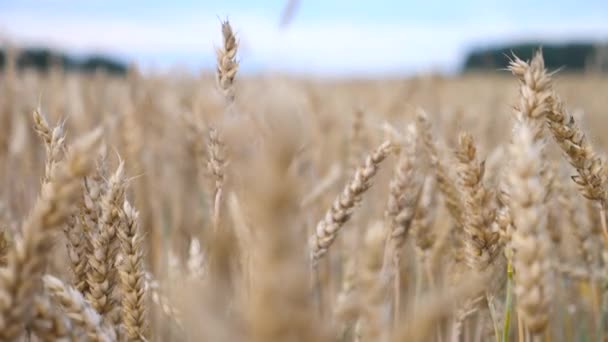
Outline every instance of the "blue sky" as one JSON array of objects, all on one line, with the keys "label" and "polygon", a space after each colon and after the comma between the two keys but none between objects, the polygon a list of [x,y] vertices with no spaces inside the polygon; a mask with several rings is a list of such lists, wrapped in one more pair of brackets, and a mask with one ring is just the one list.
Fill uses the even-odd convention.
[{"label": "blue sky", "polygon": [[608,41],[608,1],[585,1],[463,0],[459,1],[301,0],[291,24],[285,28],[279,28],[280,17],[287,0],[160,1],[156,0],[133,0],[129,1],[107,0],[0,0],[0,34],[23,44],[44,44],[78,53],[99,52],[115,55],[141,64],[143,68],[167,68],[177,64],[192,69],[214,67],[214,46],[220,42],[218,17],[229,17],[241,40],[241,64],[244,71],[273,71],[306,74],[366,75],[403,74],[432,70],[454,71],[459,67],[465,53],[473,47],[527,40],[560,41],[585,40]]}]

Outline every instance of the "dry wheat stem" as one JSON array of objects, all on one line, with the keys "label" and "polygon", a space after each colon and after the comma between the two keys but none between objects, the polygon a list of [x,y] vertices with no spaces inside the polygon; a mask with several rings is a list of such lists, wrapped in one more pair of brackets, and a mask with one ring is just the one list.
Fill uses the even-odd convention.
[{"label": "dry wheat stem", "polygon": [[364,240],[364,253],[362,258],[361,271],[359,277],[359,289],[361,296],[360,318],[357,324],[361,341],[388,341],[389,334],[388,313],[388,309],[385,295],[387,288],[386,283],[381,275],[383,264],[383,259],[386,236],[382,222],[376,222],[369,227]]}]

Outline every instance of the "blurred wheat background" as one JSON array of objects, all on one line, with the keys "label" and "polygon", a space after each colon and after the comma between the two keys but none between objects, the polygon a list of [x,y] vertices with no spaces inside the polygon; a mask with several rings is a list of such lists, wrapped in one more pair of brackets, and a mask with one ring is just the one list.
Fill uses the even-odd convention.
[{"label": "blurred wheat background", "polygon": [[[606,49],[598,37],[608,37],[600,12],[588,18],[580,14],[608,8],[599,4],[571,13],[574,22],[587,22],[586,26],[567,25],[575,34],[563,41],[543,35],[508,43],[483,44],[460,58],[461,68],[435,62],[440,48],[428,52],[429,60],[405,57],[412,50],[416,56],[424,46],[399,45],[401,30],[377,41],[391,43],[399,64],[389,51],[371,51],[369,59],[351,51],[331,57],[341,49],[308,51],[318,56],[308,65],[279,50],[290,48],[289,30],[303,32],[299,23],[321,4],[305,0],[279,3],[272,28],[283,33],[284,45],[253,46],[263,40],[239,26],[238,17],[215,18],[199,43],[212,49],[197,62],[171,57],[148,60],[148,52],[124,54],[108,45],[84,58],[77,38],[59,40],[70,30],[50,28],[46,37],[32,21],[43,13],[29,5],[0,4],[0,25],[4,24],[0,79],[0,341],[602,341],[608,339],[608,231],[605,212],[608,205],[608,171],[605,164],[608,87]],[[339,29],[319,46],[340,45]],[[57,21],[65,2],[51,1],[58,9],[47,16]],[[264,58],[265,46],[279,57]],[[95,32],[95,19],[83,31]],[[174,62],[187,65],[176,69],[167,65]],[[445,43],[437,35],[433,44]],[[87,15],[77,14],[79,24]]]}]

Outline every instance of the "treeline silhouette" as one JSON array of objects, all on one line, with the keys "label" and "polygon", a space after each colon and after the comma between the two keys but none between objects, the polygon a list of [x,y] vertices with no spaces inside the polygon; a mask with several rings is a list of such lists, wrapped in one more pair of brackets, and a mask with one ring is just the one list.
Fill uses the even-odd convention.
[{"label": "treeline silhouette", "polygon": [[504,68],[508,65],[510,57],[514,54],[523,59],[530,59],[535,51],[541,47],[546,65],[551,71],[563,67],[566,71],[579,72],[586,70],[601,71],[608,71],[608,52],[605,45],[586,43],[554,44],[530,43],[524,44],[508,45],[491,48],[473,50],[466,58],[463,68],[464,71],[478,70],[493,70]]},{"label": "treeline silhouette", "polygon": [[[99,71],[115,75],[124,75],[127,71],[127,66],[122,62],[110,57],[99,55],[92,55],[81,58],[74,57],[69,55],[46,48],[26,48],[14,51],[15,64],[18,69],[33,69],[41,71],[46,71],[53,67],[59,67],[67,71],[89,73]],[[9,52],[5,49],[0,49],[0,70],[4,68],[8,62],[8,56]]]}]

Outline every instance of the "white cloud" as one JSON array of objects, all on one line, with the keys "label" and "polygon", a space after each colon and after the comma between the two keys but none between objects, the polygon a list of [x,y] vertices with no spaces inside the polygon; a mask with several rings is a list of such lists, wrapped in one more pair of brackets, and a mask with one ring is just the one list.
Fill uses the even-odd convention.
[{"label": "white cloud", "polygon": [[[242,45],[241,54],[243,70],[249,69],[340,74],[351,73],[365,73],[412,72],[437,67],[447,70],[455,70],[466,48],[474,44],[487,44],[499,40],[544,39],[607,38],[608,23],[600,18],[589,20],[551,22],[547,19],[529,23],[519,23],[503,18],[482,17],[457,27],[433,23],[428,24],[349,22],[344,20],[311,22],[296,21],[284,31],[278,29],[278,18],[272,15],[233,13],[230,18],[240,37]],[[192,65],[211,67],[202,63],[213,63],[214,44],[220,43],[218,18],[214,13],[192,14],[150,20],[106,18],[80,18],[29,12],[9,11],[0,12],[0,22],[16,40],[32,44],[43,44],[79,52],[96,51],[132,57],[142,62],[165,66],[180,62]]]}]

